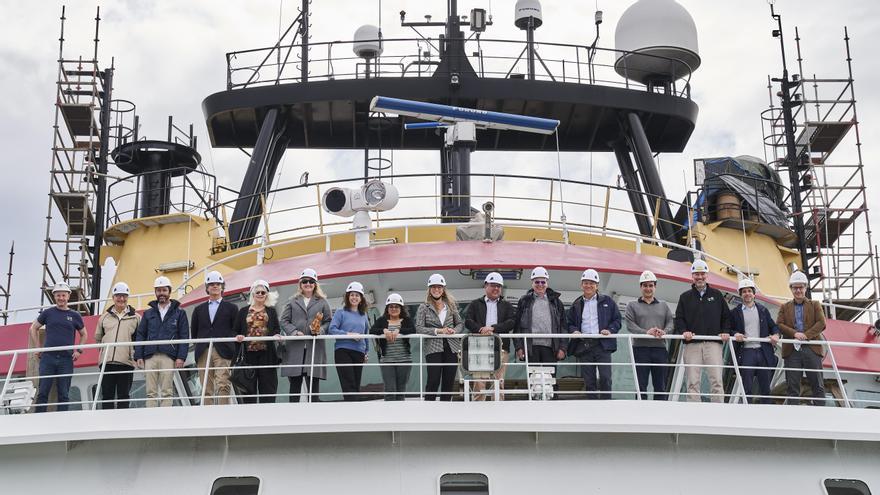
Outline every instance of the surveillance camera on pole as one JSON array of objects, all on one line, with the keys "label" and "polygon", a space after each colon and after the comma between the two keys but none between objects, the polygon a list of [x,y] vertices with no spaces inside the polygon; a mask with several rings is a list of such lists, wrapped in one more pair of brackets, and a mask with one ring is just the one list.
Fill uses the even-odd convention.
[{"label": "surveillance camera on pole", "polygon": [[443,177],[442,221],[449,223],[467,222],[471,218],[470,209],[470,153],[476,149],[477,129],[512,130],[550,135],[555,132],[559,124],[558,120],[422,102],[377,96],[371,100],[370,111],[411,117],[434,122],[406,123],[403,127],[407,130],[433,128],[445,129],[445,146],[448,158],[448,165]]},{"label": "surveillance camera on pole", "polygon": [[332,214],[345,217],[353,217],[353,229],[355,233],[355,248],[369,247],[370,220],[369,211],[387,211],[395,207],[399,199],[399,192],[393,184],[383,182],[379,180],[372,180],[355,189],[351,188],[334,187],[324,192],[322,204],[325,211]]}]

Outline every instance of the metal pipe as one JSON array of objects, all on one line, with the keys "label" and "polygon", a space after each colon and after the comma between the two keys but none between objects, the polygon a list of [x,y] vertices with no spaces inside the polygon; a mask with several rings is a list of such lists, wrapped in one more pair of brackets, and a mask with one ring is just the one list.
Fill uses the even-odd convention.
[{"label": "metal pipe", "polygon": [[[91,289],[83,294],[86,298],[101,294],[101,274],[100,251],[103,240],[105,221],[105,209],[107,184],[106,180],[108,168],[109,141],[113,77],[114,68],[104,70],[102,76],[104,93],[101,100],[99,149],[98,166],[98,183],[96,189],[95,234],[94,236]],[[96,302],[91,309],[93,314],[97,314],[99,306]]]},{"label": "metal pipe", "polygon": [[627,193],[632,207],[639,232],[642,236],[651,236],[652,228],[649,218],[643,195],[640,185],[636,176],[632,161],[625,143],[622,139],[613,143],[613,148],[619,167],[622,176],[627,189]]},{"label": "metal pipe", "polygon": [[648,140],[640,119],[637,114],[630,112],[627,116],[628,130],[632,148],[645,184],[646,192],[661,199],[659,232],[664,240],[672,241],[677,236],[672,223],[673,218],[666,197],[662,182],[659,175]]}]

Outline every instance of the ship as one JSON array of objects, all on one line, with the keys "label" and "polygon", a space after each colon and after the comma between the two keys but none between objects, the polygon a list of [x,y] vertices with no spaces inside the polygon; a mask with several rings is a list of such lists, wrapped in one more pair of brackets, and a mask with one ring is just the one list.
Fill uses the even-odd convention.
[{"label": "ship", "polygon": [[[344,12],[347,2],[300,2],[273,45],[225,53],[225,88],[202,99],[208,150],[240,149],[245,167],[240,185],[231,183],[202,164],[207,149],[192,128],[170,119],[162,139],[144,136],[136,104],[115,95],[115,66],[98,62],[100,10],[95,20],[94,52],[82,57],[65,52],[67,10],[62,9],[46,230],[37,307],[10,308],[11,252],[0,331],[0,468],[5,492],[151,493],[158,489],[215,494],[268,494],[304,491],[426,494],[571,492],[764,493],[868,494],[878,489],[880,378],[878,257],[873,243],[848,31],[842,30],[843,74],[817,78],[806,65],[798,29],[790,33],[773,1],[769,4],[767,49],[779,54],[779,73],[742,83],[770,96],[759,118],[763,138],[753,155],[693,156],[693,179],[680,199],[666,192],[677,178],[663,173],[660,157],[684,154],[698,123],[699,107],[691,76],[707,64],[699,55],[698,24],[676,0],[637,0],[615,20],[613,48],[602,48],[604,15],[573,9],[596,39],[582,45],[541,40],[553,23],[538,0],[518,0],[497,11],[448,0],[441,20],[402,11],[395,26],[364,24],[348,40],[312,41],[316,9]],[[581,293],[582,272],[595,269],[600,290],[622,311],[639,297],[639,278],[648,270],[657,276],[657,296],[674,310],[680,294],[690,289],[692,262],[705,260],[711,284],[731,307],[741,302],[739,286],[746,279],[774,317],[788,299],[791,274],[804,274],[811,299],[820,301],[825,313],[824,408],[786,404],[783,360],[772,371],[772,392],[763,405],[746,393],[733,341],[725,341],[723,404],[687,400],[681,335],[667,335],[668,400],[652,400],[638,382],[632,344],[641,337],[621,328],[612,360],[612,400],[586,400],[578,362],[570,356],[550,368],[510,357],[502,400],[474,401],[469,387],[482,376],[468,367],[484,358],[499,361],[497,349],[471,361],[463,350],[451,402],[425,401],[425,336],[412,335],[413,371],[401,401],[383,401],[382,367],[374,352],[364,366],[357,400],[344,400],[331,356],[320,392],[291,390],[283,379],[269,403],[245,404],[236,390],[229,405],[208,406],[192,349],[234,339],[179,339],[191,348],[183,367],[173,372],[173,407],[146,407],[145,371],[135,369],[128,409],[106,409],[99,390],[106,369],[94,331],[112,285],[124,281],[130,288],[129,305],[142,312],[154,298],[154,278],[166,276],[186,313],[205,301],[208,273],[222,274],[225,300],[243,307],[260,279],[284,302],[293,297],[304,269],[314,269],[331,307],[337,311],[353,280],[362,284],[370,321],[381,315],[388,294],[398,294],[413,315],[437,273],[462,309],[484,295],[484,282],[491,273],[503,279],[505,300],[514,303],[531,287],[530,272],[542,266],[567,308]],[[72,308],[81,313],[89,336],[73,372],[68,410],[34,414],[40,344],[28,331],[38,310],[53,306],[53,287],[69,285]],[[561,162],[567,156],[613,155],[617,181],[566,177]],[[306,163],[311,150],[344,151],[346,173],[310,167],[291,185],[277,180],[287,160]],[[491,39],[493,25],[514,24],[522,39]],[[284,336],[331,348],[338,336]],[[503,163],[511,157],[536,162],[532,172],[521,172]],[[472,156],[506,157],[476,172]],[[414,172],[399,162],[414,159],[429,164]]]}]

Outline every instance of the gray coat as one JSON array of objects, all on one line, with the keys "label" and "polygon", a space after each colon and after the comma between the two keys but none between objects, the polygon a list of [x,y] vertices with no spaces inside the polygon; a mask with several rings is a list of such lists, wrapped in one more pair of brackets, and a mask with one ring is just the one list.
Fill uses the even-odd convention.
[{"label": "gray coat", "polygon": [[[462,334],[464,327],[463,321],[456,308],[448,308],[445,321],[441,322],[438,314],[433,305],[428,305],[423,303],[419,307],[416,314],[415,321],[416,332],[421,334],[430,335],[436,335],[435,331],[440,328],[448,327],[454,329],[457,334]],[[443,351],[443,342],[444,338],[428,338],[424,340],[423,351],[425,355]],[[454,352],[460,352],[461,348],[461,338],[446,338],[449,342],[450,349]]]},{"label": "gray coat", "polygon": [[[326,363],[325,340],[289,340],[284,342],[281,376],[289,377],[293,376],[308,375],[312,362],[312,348],[315,347],[314,360],[315,367],[313,373],[315,378],[326,379],[326,366],[317,367]],[[280,319],[281,333],[286,336],[292,336],[298,331],[307,336],[311,335],[309,324],[319,312],[323,313],[320,335],[326,334],[331,320],[331,309],[326,299],[311,297],[307,309],[304,304],[304,299],[301,295],[297,295],[286,303]]]}]

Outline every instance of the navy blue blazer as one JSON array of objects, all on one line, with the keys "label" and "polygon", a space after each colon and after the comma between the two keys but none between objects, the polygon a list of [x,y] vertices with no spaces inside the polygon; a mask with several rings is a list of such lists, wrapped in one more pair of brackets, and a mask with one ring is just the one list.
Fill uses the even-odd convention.
[{"label": "navy blue blazer", "polygon": [[[780,331],[775,321],[771,316],[768,309],[759,303],[755,303],[759,314],[760,338],[766,338],[774,334],[779,335]],[[745,334],[744,320],[742,310],[743,304],[738,304],[731,312],[734,334],[739,333]],[[761,342],[761,350],[769,366],[775,367],[778,360],[776,356],[772,344],[765,342]],[[742,361],[744,343],[735,342],[735,348],[738,362]]]},{"label": "navy blue blazer", "polygon": [[[613,334],[618,333],[621,327],[621,315],[617,305],[611,297],[598,293],[597,300],[598,326],[600,330],[607,329]],[[569,334],[581,330],[582,316],[584,304],[584,297],[580,296],[573,303],[567,313],[567,322]],[[584,339],[570,339],[568,349],[568,353],[575,356],[586,351]],[[608,352],[615,352],[617,348],[617,338],[605,338],[600,340],[602,347]]]}]

